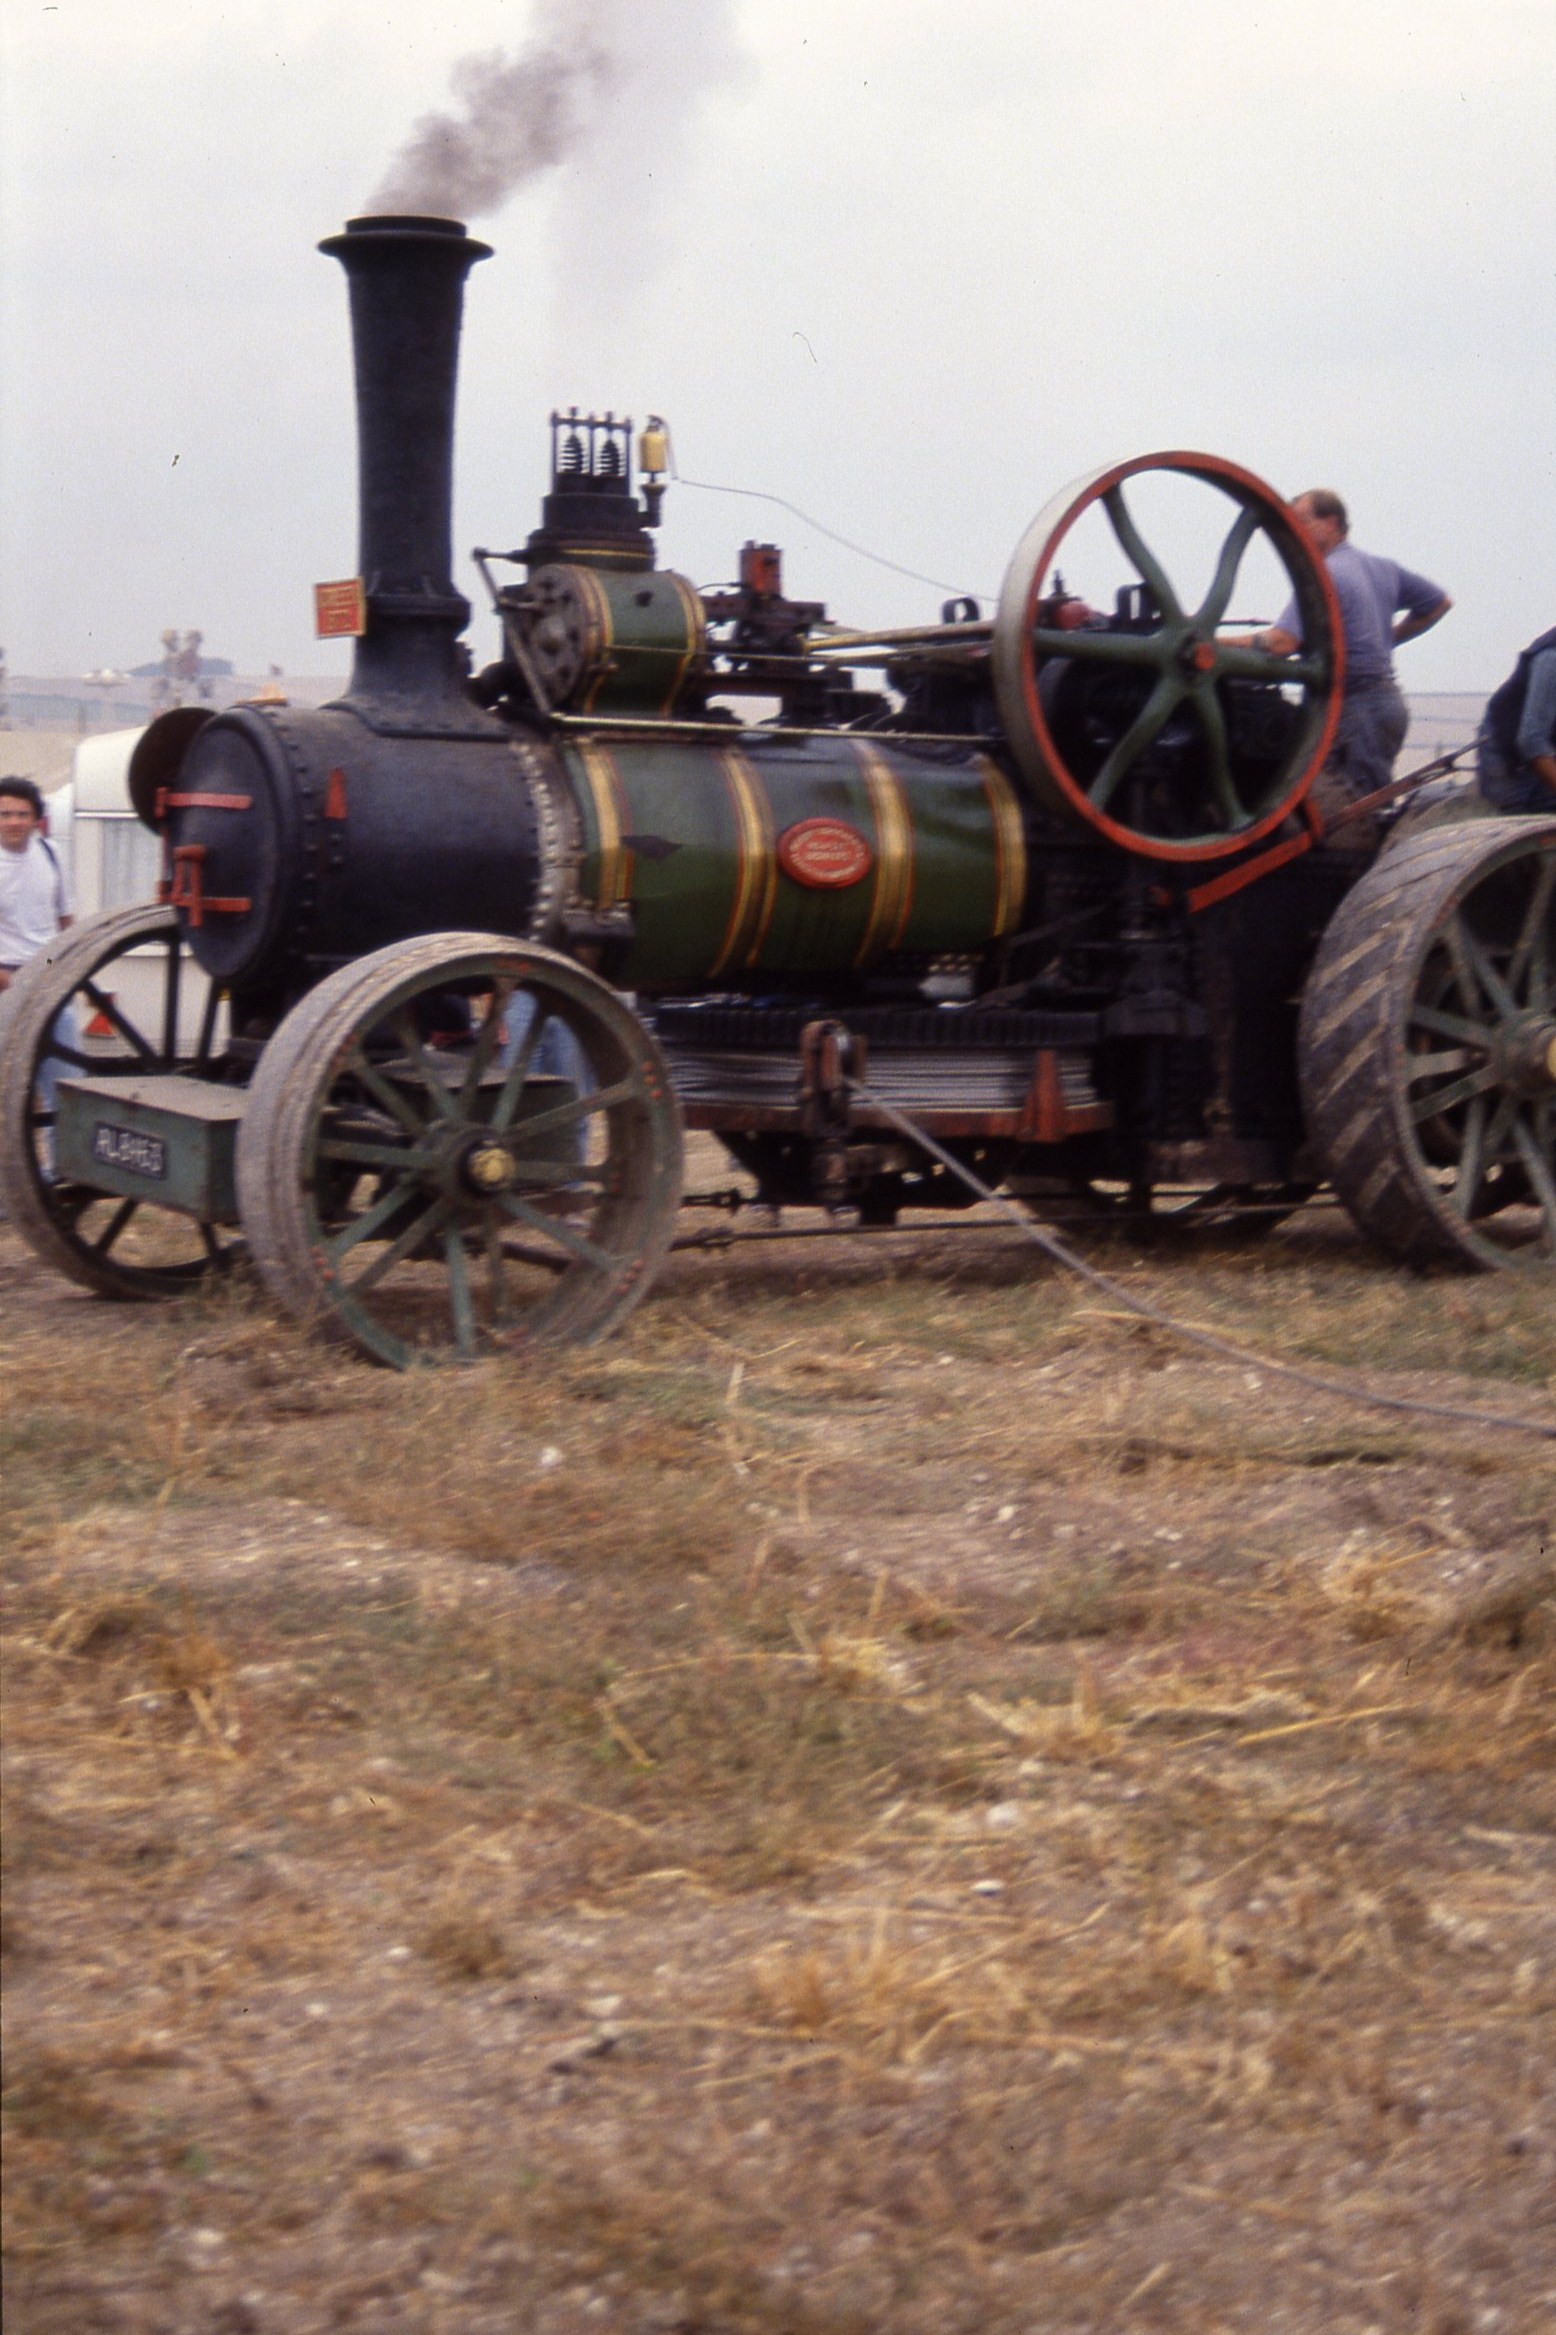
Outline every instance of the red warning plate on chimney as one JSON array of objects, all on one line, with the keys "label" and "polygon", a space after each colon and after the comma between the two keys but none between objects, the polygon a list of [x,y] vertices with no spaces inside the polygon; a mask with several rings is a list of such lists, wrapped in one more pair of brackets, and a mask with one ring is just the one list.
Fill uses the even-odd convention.
[{"label": "red warning plate on chimney", "polygon": [[784,831],[776,843],[780,867],[794,881],[811,888],[844,889],[861,881],[871,870],[875,857],[868,839],[851,825],[835,818],[818,817],[802,820]]},{"label": "red warning plate on chimney", "polygon": [[314,586],[316,636],[321,638],[362,636],[367,628],[364,581],[359,578],[320,583]]}]

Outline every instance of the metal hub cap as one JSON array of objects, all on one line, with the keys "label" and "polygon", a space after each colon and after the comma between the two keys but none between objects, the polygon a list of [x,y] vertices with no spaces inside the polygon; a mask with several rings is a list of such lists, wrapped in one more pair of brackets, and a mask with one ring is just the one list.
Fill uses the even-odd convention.
[{"label": "metal hub cap", "polygon": [[483,1138],[465,1152],[460,1164],[463,1178],[472,1190],[482,1197],[490,1196],[509,1188],[515,1180],[515,1165],[511,1153],[504,1145]]}]

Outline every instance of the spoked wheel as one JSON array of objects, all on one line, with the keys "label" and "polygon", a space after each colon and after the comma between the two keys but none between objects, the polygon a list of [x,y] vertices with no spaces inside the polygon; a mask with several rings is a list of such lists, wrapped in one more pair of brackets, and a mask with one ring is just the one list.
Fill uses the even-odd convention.
[{"label": "spoked wheel", "polygon": [[[1102,469],[1056,496],[1027,532],[1008,570],[994,627],[992,664],[999,711],[1020,768],[1050,808],[1138,854],[1162,860],[1205,861],[1240,850],[1272,830],[1298,805],[1323,762],[1339,716],[1344,643],[1328,573],[1273,490],[1248,471],[1210,455],[1166,451]],[[1149,474],[1180,476],[1230,505],[1233,515],[1203,595],[1191,607],[1142,533],[1124,486]],[[1074,530],[1097,511],[1141,584],[1135,616],[1063,628],[1057,562],[1085,556]],[[1246,555],[1262,537],[1298,606],[1304,631],[1301,654],[1285,658],[1219,638]]]},{"label": "spoked wheel", "polygon": [[173,1296],[232,1259],[235,1234],[147,1200],[128,1199],[54,1176],[54,1135],[59,1083],[77,1077],[131,1081],[166,1073],[230,1084],[236,1075],[225,1057],[228,1033],[225,997],[193,963],[170,908],[152,905],[104,913],[74,929],[23,967],[0,1001],[0,1197],[18,1229],[42,1258],[97,1293],[118,1299]]},{"label": "spoked wheel", "polygon": [[452,933],[396,944],[333,973],[291,1011],[262,1057],[238,1146],[238,1200],[255,1261],[269,1289],[288,1309],[391,1366],[517,1351],[532,1341],[583,1342],[605,1334],[642,1295],[673,1234],[682,1184],[680,1115],[660,1052],[639,1021],[603,982],[556,952],[491,935]]},{"label": "spoked wheel", "polygon": [[1310,1133],[1319,1158],[1358,1226],[1390,1253],[1412,1261],[1452,1259],[1486,1268],[1556,1260],[1556,819],[1500,818],[1427,832],[1391,852],[1347,895],[1319,950],[1304,998],[1299,1042],[1301,1077]]}]

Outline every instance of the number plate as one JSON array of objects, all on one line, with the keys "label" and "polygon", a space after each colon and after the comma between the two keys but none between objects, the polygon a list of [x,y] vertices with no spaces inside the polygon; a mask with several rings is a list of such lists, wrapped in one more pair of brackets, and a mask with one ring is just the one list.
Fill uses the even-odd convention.
[{"label": "number plate", "polygon": [[91,1146],[92,1157],[100,1163],[150,1180],[163,1181],[167,1175],[167,1145],[159,1137],[99,1120],[95,1125]]}]

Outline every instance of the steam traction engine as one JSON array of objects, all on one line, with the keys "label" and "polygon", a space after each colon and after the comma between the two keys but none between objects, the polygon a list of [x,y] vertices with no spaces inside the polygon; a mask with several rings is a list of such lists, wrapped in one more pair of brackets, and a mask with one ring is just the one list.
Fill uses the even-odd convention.
[{"label": "steam traction engine", "polygon": [[[651,426],[635,492],[630,429],[612,417],[558,416],[542,523],[520,551],[477,554],[501,625],[498,660],[472,675],[460,640],[471,612],[451,581],[452,411],[464,276],[486,248],[444,219],[368,217],[326,243],[350,279],[360,429],[361,579],[339,590],[358,640],[348,694],[316,712],[267,705],[169,710],[137,745],[131,790],[167,852],[162,902],[93,920],[23,972],[8,994],[0,1071],[0,1168],[9,1212],[40,1254],[108,1296],[175,1292],[243,1246],[282,1302],[388,1362],[602,1333],[640,1296],[674,1232],[684,1125],[712,1131],[773,1206],[818,1205],[876,1224],[968,1197],[901,1121],[1036,1208],[1271,1222],[1328,1179],[1364,1230],[1399,1258],[1500,1265],[1556,1255],[1556,821],[1482,819],[1464,790],[1405,819],[1379,852],[1374,819],[1327,818],[1311,792],[1338,716],[1342,650],[1327,576],[1267,486],[1218,458],[1172,451],[1104,469],[1057,497],[1020,542],[992,619],[959,602],[926,627],[849,634],[783,593],[777,552],[748,545],[736,585],[705,594],[654,562],[665,449]],[[1139,524],[1140,495],[1166,477],[1219,513],[1209,590],[1189,606]],[[1255,543],[1296,594],[1305,648],[1285,660],[1226,636],[1235,584]],[[1066,593],[1058,571],[1086,527],[1106,526],[1136,578],[1103,615]]]}]

